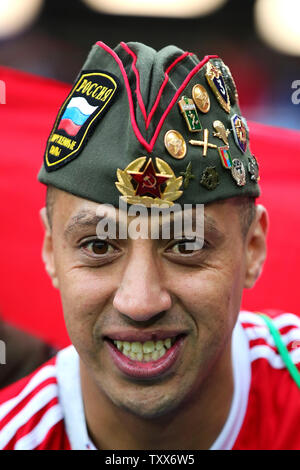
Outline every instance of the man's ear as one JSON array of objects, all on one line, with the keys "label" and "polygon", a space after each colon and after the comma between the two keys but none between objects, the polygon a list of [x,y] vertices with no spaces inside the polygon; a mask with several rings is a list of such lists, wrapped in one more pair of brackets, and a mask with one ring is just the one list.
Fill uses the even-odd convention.
[{"label": "man's ear", "polygon": [[267,210],[261,205],[256,205],[256,216],[249,229],[246,239],[246,267],[244,288],[252,288],[261,274],[266,256],[267,249],[266,244],[267,233],[269,224],[269,220]]},{"label": "man's ear", "polygon": [[44,239],[42,249],[42,259],[44,263],[46,270],[52,281],[53,286],[57,288],[59,287],[57,275],[55,266],[53,248],[53,243],[52,234],[47,215],[46,207],[43,207],[40,211],[40,217],[45,231],[44,235]]}]

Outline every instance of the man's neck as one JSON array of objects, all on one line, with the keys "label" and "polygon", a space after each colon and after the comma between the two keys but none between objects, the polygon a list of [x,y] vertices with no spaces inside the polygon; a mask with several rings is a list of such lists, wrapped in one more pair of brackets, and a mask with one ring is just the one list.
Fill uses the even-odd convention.
[{"label": "man's neck", "polygon": [[165,449],[185,449],[190,450],[210,448],[222,430],[228,416],[233,396],[234,386],[231,358],[231,342],[229,342],[218,359],[211,368],[205,379],[199,384],[195,384],[193,391],[173,413],[152,420],[139,417],[116,406],[104,393],[94,381],[84,364],[80,362],[81,385],[88,431],[92,440],[98,449],[129,449],[142,450]]}]

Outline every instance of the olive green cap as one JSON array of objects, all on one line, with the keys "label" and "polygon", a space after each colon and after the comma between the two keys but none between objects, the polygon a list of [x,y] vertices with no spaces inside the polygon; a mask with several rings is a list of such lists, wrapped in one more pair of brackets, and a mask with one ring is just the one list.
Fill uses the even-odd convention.
[{"label": "olive green cap", "polygon": [[207,203],[238,196],[258,197],[260,193],[259,186],[258,164],[249,147],[249,134],[246,121],[241,115],[236,88],[228,67],[216,56],[207,56],[200,61],[197,56],[173,46],[168,46],[158,51],[143,44],[133,42],[120,44],[113,50],[99,41],[92,48],[74,85],[59,112],[46,146],[44,162],[38,176],[39,181],[92,201],[118,206],[120,195],[129,203],[162,204],[188,204]]}]

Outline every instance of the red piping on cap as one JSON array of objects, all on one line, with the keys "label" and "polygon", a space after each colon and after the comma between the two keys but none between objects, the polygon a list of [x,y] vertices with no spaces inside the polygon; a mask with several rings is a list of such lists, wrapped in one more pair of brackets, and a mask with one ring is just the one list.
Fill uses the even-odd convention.
[{"label": "red piping on cap", "polygon": [[157,97],[153,106],[148,116],[148,118],[146,124],[146,125],[147,130],[149,126],[155,111],[158,105],[163,91],[169,79],[169,72],[181,61],[187,56],[192,54],[193,53],[185,52],[172,63],[165,72],[165,78],[163,83],[159,90]]},{"label": "red piping on cap", "polygon": [[133,61],[132,68],[136,76],[137,90],[136,88],[137,99],[143,116],[146,124],[146,130],[149,126],[155,111],[159,103],[160,98],[169,78],[169,73],[176,64],[182,60],[188,55],[192,55],[192,53],[186,52],[176,59],[168,68],[165,72],[165,78],[158,92],[156,99],[152,108],[148,116],[147,115],[140,89],[140,78],[138,69],[136,67],[137,58],[136,54],[132,51],[126,43],[122,42],[121,41],[121,45],[125,51],[133,57]]},{"label": "red piping on cap", "polygon": [[[135,134],[138,140],[149,153],[152,152],[154,146],[159,134],[161,128],[168,114],[181,93],[195,74],[211,59],[219,57],[216,55],[211,55],[205,56],[201,62],[195,66],[187,76],[169,104],[162,116],[157,126],[153,136],[150,142],[147,142],[141,134],[136,122],[132,95],[127,75],[122,62],[118,55],[114,51],[101,41],[98,41],[96,44],[110,54],[114,58],[118,65],[123,76],[128,98],[131,122]],[[155,103],[153,107],[158,105],[161,95],[160,90]],[[143,103],[141,95],[140,96],[141,103]],[[144,111],[146,115],[145,109],[143,104]],[[155,108],[151,116],[152,116],[156,108]],[[139,85],[138,80],[136,85]],[[141,105],[140,100],[138,105]],[[136,71],[138,73],[137,68]]]},{"label": "red piping on cap", "polygon": [[120,43],[124,50],[133,57],[133,61],[132,68],[136,76],[136,84],[137,86],[136,91],[138,103],[139,105],[144,118],[146,124],[147,118],[147,116],[145,106],[141,95],[140,86],[140,78],[138,69],[136,68],[136,64],[137,58],[136,54],[128,47],[126,43],[122,42]]}]

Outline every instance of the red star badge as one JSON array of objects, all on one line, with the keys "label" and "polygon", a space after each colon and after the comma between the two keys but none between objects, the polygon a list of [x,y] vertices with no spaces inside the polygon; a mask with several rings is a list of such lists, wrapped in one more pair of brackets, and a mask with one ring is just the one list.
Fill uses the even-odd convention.
[{"label": "red star badge", "polygon": [[150,194],[156,197],[161,198],[160,185],[170,178],[170,176],[159,174],[156,173],[153,163],[151,158],[150,158],[143,172],[139,172],[127,171],[127,172],[138,184],[136,191],[136,195],[141,196],[146,194]]}]

